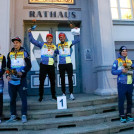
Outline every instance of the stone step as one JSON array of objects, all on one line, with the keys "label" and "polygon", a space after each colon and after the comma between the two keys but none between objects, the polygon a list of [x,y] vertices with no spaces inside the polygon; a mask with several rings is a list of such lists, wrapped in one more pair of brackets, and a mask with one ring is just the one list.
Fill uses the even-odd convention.
[{"label": "stone step", "polygon": [[[72,117],[81,116],[88,116],[93,114],[104,113],[108,112],[117,111],[118,107],[118,104],[116,103],[112,103],[108,104],[105,104],[92,106],[82,107],[71,108],[63,110],[56,110],[58,109],[52,110],[34,110],[34,111],[32,110],[28,111],[28,119],[39,119],[54,118]],[[4,111],[4,117],[5,119],[9,118],[10,113],[6,111]],[[21,112],[19,110],[18,114],[19,118],[21,116]]]},{"label": "stone step", "polygon": [[[100,96],[87,94],[79,94],[77,95],[76,96],[76,100],[72,101],[68,99],[67,100],[67,106],[68,108],[81,107],[91,106],[104,104],[108,103],[112,103],[117,102],[117,96],[102,96],[104,97]],[[35,110],[39,109],[42,110],[46,110],[57,109],[57,102],[55,101],[53,101],[49,98],[42,102],[38,102],[38,97],[28,97],[28,110]],[[8,112],[10,107],[9,102],[5,102],[4,105],[4,110]],[[21,103],[18,99],[17,104],[17,109],[20,110],[21,108]]]},{"label": "stone step", "polygon": [[[83,94],[81,95],[77,95],[76,98],[78,98],[74,101],[67,100],[68,102],[68,109],[64,110],[57,110],[57,106],[56,101],[51,101],[50,98],[42,102],[41,103],[37,102],[38,97],[28,97],[28,122],[24,124],[22,124],[21,120],[17,120],[16,122],[10,123],[6,123],[4,120],[0,125],[0,133],[4,133],[9,132],[7,134],[19,134],[54,134],[87,134],[102,134],[115,133],[121,131],[125,129],[131,129],[134,127],[134,123],[126,123],[124,124],[120,123],[117,108],[117,96],[105,96],[87,95]],[[4,105],[4,110],[5,118],[8,118],[10,114],[9,111],[9,102],[5,102]],[[19,117],[20,115],[20,111],[21,103],[22,102],[18,101],[19,113]]]},{"label": "stone step", "polygon": [[[117,133],[121,131],[125,131],[129,129],[130,130],[134,129],[134,122],[122,123],[119,122],[119,121],[115,121],[113,122],[109,122],[97,124],[91,125],[89,126],[85,125],[87,126],[77,127],[67,128],[57,129],[51,130],[47,130],[43,132],[44,131],[40,131],[40,134],[46,133],[47,134],[53,134],[51,133],[58,134],[112,134]],[[134,133],[134,130],[133,131]]]},{"label": "stone step", "polygon": [[[1,134],[32,134],[30,133],[35,134],[118,134],[116,133],[120,134],[121,132],[127,134],[133,134],[134,132],[134,122],[120,123],[119,121],[115,121],[113,122],[109,122],[97,124],[91,125],[87,125],[80,127],[76,127],[60,128],[61,129],[57,128],[53,128],[45,130],[30,130],[14,131],[1,131],[0,130]],[[128,132],[126,133],[125,133],[126,131]],[[128,131],[126,130],[130,130]],[[130,132],[132,133],[129,133]]]},{"label": "stone step", "polygon": [[73,117],[63,118],[53,118],[45,119],[33,120],[29,120],[27,123],[23,124],[22,125],[21,121],[17,121],[12,123],[7,123],[5,122],[0,125],[0,131],[4,129],[5,130],[11,128],[9,129],[22,130],[44,130],[53,128],[57,128],[72,127],[78,127],[88,125],[86,126],[90,125],[103,123],[108,122],[114,121],[119,119],[118,112],[110,112],[106,113],[100,114],[95,114],[88,116]]}]

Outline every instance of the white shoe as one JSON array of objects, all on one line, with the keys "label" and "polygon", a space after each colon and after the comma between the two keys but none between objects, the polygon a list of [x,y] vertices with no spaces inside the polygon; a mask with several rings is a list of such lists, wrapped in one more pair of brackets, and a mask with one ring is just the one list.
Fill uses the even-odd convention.
[{"label": "white shoe", "polygon": [[22,119],[21,117],[22,121],[22,123],[26,123],[27,122],[27,118],[26,115],[22,115]]},{"label": "white shoe", "polygon": [[75,100],[75,98],[71,92],[69,100],[70,99],[71,100]]},{"label": "white shoe", "polygon": [[7,123],[16,121],[16,115],[11,115],[9,120],[6,121]]},{"label": "white shoe", "polygon": [[63,92],[63,95],[61,96],[66,96]]}]

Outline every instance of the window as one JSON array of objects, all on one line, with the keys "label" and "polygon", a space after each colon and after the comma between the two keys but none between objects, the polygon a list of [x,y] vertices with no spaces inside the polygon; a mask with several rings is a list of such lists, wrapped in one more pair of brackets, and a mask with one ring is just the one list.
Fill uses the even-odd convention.
[{"label": "window", "polygon": [[112,19],[119,19],[118,8],[117,0],[110,0],[111,4],[111,9],[112,15]]},{"label": "window", "polygon": [[110,0],[111,6],[112,19],[116,20],[114,19],[126,20],[130,20],[134,19],[133,12],[133,4],[134,0]]}]

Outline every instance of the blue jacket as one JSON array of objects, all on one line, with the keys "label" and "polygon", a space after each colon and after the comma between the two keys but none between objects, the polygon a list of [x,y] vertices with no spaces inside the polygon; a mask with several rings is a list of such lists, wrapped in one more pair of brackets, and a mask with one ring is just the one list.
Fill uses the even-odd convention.
[{"label": "blue jacket", "polygon": [[[66,64],[71,63],[71,47],[76,44],[80,42],[80,37],[81,36],[77,35],[75,36],[75,40],[62,43],[57,44],[57,52],[55,53],[59,54],[59,64]],[[62,48],[62,44],[64,47],[65,48]]]},{"label": "blue jacket", "polygon": [[[8,82],[14,85],[19,85],[21,80],[21,79],[26,77],[28,71],[30,71],[32,65],[31,64],[30,56],[29,55],[27,51],[22,47],[20,47],[19,51],[16,53],[15,53],[15,49],[13,47],[12,50],[8,53],[7,60],[7,68],[12,69],[14,69],[18,72],[22,72],[22,74],[21,78],[17,78],[17,79],[19,80],[14,80],[16,79],[16,77],[13,78],[15,79],[10,78],[12,79]],[[16,59],[15,56],[15,55],[16,55]]]},{"label": "blue jacket", "polygon": [[119,54],[118,57],[119,58],[115,60],[113,64],[111,73],[114,75],[118,75],[117,79],[117,83],[128,84],[132,84],[133,79],[132,81],[132,75],[125,73],[122,72],[122,68],[123,70],[124,68],[123,64],[126,63],[132,64],[130,65],[133,66],[132,61],[126,57],[124,57]]},{"label": "blue jacket", "polygon": [[43,64],[48,65],[53,65],[54,63],[54,55],[57,51],[56,50],[56,46],[53,44],[50,45],[50,49],[49,46],[48,47],[47,42],[42,42],[34,39],[32,34],[30,31],[28,34],[30,42],[41,49],[41,61],[39,61]]}]

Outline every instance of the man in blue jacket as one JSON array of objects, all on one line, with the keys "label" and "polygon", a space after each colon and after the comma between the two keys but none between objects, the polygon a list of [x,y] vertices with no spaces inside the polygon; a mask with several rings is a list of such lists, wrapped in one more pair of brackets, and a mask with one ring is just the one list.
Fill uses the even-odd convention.
[{"label": "man in blue jacket", "polygon": [[[133,76],[133,71],[131,70],[132,62],[130,59],[128,59],[127,55],[128,51],[126,47],[124,46],[122,46],[119,50],[119,54],[118,59],[114,61],[112,68],[112,74],[114,75],[118,75],[117,79],[118,89],[118,104],[119,110],[120,120],[122,123],[126,123],[128,121],[134,121],[134,120],[131,115],[132,109],[131,111],[132,107],[132,99],[133,85],[133,81],[132,74]],[[124,102],[126,97],[127,101],[127,105],[126,116],[124,113]]]},{"label": "man in blue jacket", "polygon": [[[71,51],[70,51],[72,46],[80,42],[80,32],[79,28],[75,27],[77,28],[72,29],[72,32],[75,36],[76,34],[76,36],[75,40],[71,41],[67,41],[66,43],[66,37],[65,33],[60,33],[59,36],[60,43],[57,46],[57,47],[59,54],[59,70],[61,79],[61,83],[63,95],[64,96],[66,95],[65,86],[65,73],[66,71],[68,75],[69,87],[70,95],[69,99],[74,100],[75,98],[73,94],[73,82],[72,78],[73,74],[73,66],[71,60]],[[76,31],[77,32],[74,31],[78,29],[79,30],[78,32]]]},{"label": "man in blue jacket", "polygon": [[44,89],[44,82],[47,74],[48,74],[50,81],[51,85],[51,89],[52,99],[57,100],[57,98],[55,94],[56,94],[55,91],[55,74],[54,59],[54,55],[56,48],[56,46],[52,43],[53,39],[53,35],[51,34],[47,34],[46,38],[47,42],[41,42],[37,40],[34,39],[31,32],[31,29],[29,29],[28,32],[28,34],[30,42],[41,49],[41,57],[40,66],[39,81],[40,81],[39,88],[39,101],[40,103],[43,99]]},{"label": "man in blue jacket", "polygon": [[4,55],[0,54],[0,124],[2,120],[3,106],[3,88],[4,86],[3,75],[5,71],[6,65],[6,59]]},{"label": "man in blue jacket", "polygon": [[7,59],[7,66],[9,73],[5,74],[8,76],[6,76],[8,80],[8,90],[10,98],[10,108],[11,116],[9,120],[6,122],[11,122],[16,120],[16,114],[17,116],[16,109],[16,104],[17,92],[18,92],[22,102],[22,111],[21,109],[22,116],[21,118],[23,123],[27,122],[27,116],[26,118],[27,112],[27,98],[26,81],[26,76],[28,71],[30,71],[31,67],[31,63],[29,55],[26,50],[22,47],[21,46],[21,39],[18,37],[16,37],[12,39],[12,41],[14,46],[8,54]]}]

